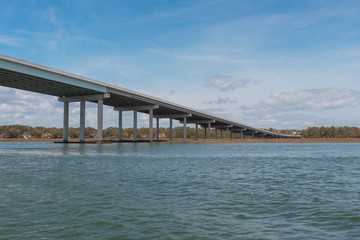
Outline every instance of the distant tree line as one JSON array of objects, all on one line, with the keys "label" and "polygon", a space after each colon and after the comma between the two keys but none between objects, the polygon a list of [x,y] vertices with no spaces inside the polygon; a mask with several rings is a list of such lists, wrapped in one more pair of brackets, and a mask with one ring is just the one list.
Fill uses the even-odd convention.
[{"label": "distant tree line", "polygon": [[348,126],[340,127],[333,127],[335,126],[330,127],[326,127],[322,126],[323,127],[309,127],[306,129],[301,131],[301,135],[306,138],[360,138],[360,128],[356,127],[346,127]]},{"label": "distant tree line", "polygon": [[[285,134],[297,134],[300,132],[303,137],[308,138],[360,138],[360,128],[356,127],[323,127],[309,127],[303,130],[287,129],[289,130],[279,130],[271,128],[267,130],[274,132]],[[23,138],[27,139],[34,138],[43,138],[51,139],[62,138],[63,129],[52,127],[48,128],[42,127],[34,127],[23,125],[5,125],[0,127],[0,138]],[[116,127],[110,127],[103,130],[103,138],[118,138],[118,133],[119,129]],[[96,138],[97,130],[91,127],[85,127],[85,138]],[[162,127],[158,129],[160,138],[168,138],[170,134],[170,129]],[[183,138],[183,127],[175,127],[173,130],[173,138]],[[137,138],[148,138],[148,128],[139,128],[137,131]],[[69,129],[69,138],[79,138],[80,129],[71,127]],[[125,128],[123,131],[123,138],[133,138],[133,128]],[[195,128],[187,127],[187,139],[195,138]],[[204,129],[199,127],[199,138],[204,138]],[[215,129],[211,129],[211,138],[215,138]],[[155,139],[156,131],[154,127],[153,136]],[[220,135],[220,131],[218,131],[218,138]],[[240,138],[238,134],[236,138]],[[223,136],[225,137],[225,132]]]}]

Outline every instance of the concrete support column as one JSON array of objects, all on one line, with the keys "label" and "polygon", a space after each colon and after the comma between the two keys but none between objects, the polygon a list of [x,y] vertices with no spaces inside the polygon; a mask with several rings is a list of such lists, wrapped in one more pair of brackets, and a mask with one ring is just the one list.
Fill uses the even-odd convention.
[{"label": "concrete support column", "polygon": [[68,142],[68,133],[69,117],[69,102],[64,102],[64,108],[63,125],[63,142],[66,143]]},{"label": "concrete support column", "polygon": [[255,139],[255,133],[252,133],[252,139]]},{"label": "concrete support column", "polygon": [[241,132],[241,139],[244,139],[244,134],[242,129]]},{"label": "concrete support column", "polygon": [[122,129],[123,131],[122,126],[122,111],[119,111],[119,127],[118,125],[119,129],[119,134],[118,132],[119,135],[118,140],[121,141],[122,139]]},{"label": "concrete support column", "polygon": [[210,139],[211,135],[211,123],[208,123],[208,139]]},{"label": "concrete support column", "polygon": [[196,127],[195,131],[196,129],[196,140],[198,140],[198,124],[195,124],[195,129]]},{"label": "concrete support column", "polygon": [[152,143],[153,139],[153,109],[150,109],[149,112],[149,141],[151,141]]},{"label": "concrete support column", "polygon": [[204,127],[204,139],[206,139],[207,135],[207,129],[205,125]]},{"label": "concrete support column", "polygon": [[224,131],[220,130],[220,138],[223,139],[223,132]]},{"label": "concrete support column", "polygon": [[80,101],[80,142],[85,142],[85,100],[81,100],[83,101]]},{"label": "concrete support column", "polygon": [[97,142],[102,142],[103,140],[103,99],[99,99],[98,102],[98,108],[97,125]]},{"label": "concrete support column", "polygon": [[230,127],[226,126],[226,138],[229,139],[229,128]]},{"label": "concrete support column", "polygon": [[187,137],[186,130],[186,122],[187,118],[185,116],[183,120],[184,128],[184,140],[186,140],[186,135]]},{"label": "concrete support column", "polygon": [[233,138],[233,132],[231,130],[230,134],[231,132],[230,136],[231,134],[231,141]]},{"label": "concrete support column", "polygon": [[134,110],[133,113],[134,114],[133,117],[133,141],[136,141],[137,139],[137,110]]},{"label": "concrete support column", "polygon": [[159,140],[159,118],[156,118],[156,138],[158,142]]},{"label": "concrete support column", "polygon": [[173,123],[173,119],[171,117],[170,119],[170,134],[169,138],[171,141],[173,137],[173,133],[172,129],[173,125],[172,127]]},{"label": "concrete support column", "polygon": [[215,128],[215,138],[216,140],[218,136],[216,135],[218,135],[217,128]]}]

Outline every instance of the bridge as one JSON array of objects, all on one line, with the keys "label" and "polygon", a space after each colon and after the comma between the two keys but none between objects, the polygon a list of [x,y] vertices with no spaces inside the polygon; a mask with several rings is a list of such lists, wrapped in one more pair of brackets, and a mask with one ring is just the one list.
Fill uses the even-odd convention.
[{"label": "bridge", "polygon": [[301,138],[301,136],[288,135],[276,133],[257,128],[187,107],[144,94],[76,75],[33,63],[0,54],[0,86],[2,86],[34,92],[58,97],[58,101],[63,102],[64,109],[63,114],[63,143],[68,142],[69,110],[69,102],[80,102],[80,142],[85,142],[85,116],[86,102],[90,102],[97,103],[97,142],[103,142],[103,105],[112,106],[117,113],[119,120],[119,141],[122,141],[122,133],[123,111],[133,111],[133,140],[136,141],[137,131],[137,112],[145,113],[149,115],[149,141],[153,141],[153,121],[156,120],[156,140],[159,140],[159,119],[164,118],[169,119],[170,133],[169,139],[172,140],[173,119],[183,124],[184,130],[184,140],[186,140],[186,128],[188,124],[194,124],[196,132],[196,140],[198,140],[198,128],[202,126],[205,130],[205,137],[209,139],[211,127],[215,129],[215,139],[218,135],[218,131],[228,139],[234,137],[237,133],[242,140],[248,136],[252,138]]}]

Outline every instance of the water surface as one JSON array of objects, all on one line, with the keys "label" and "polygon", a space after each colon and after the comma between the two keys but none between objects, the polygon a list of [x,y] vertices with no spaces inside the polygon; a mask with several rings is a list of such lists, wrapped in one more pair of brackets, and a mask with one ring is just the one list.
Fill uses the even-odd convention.
[{"label": "water surface", "polygon": [[333,144],[310,144],[210,143],[202,144],[138,143],[106,144],[102,145],[90,144],[0,143],[0,239],[353,239],[360,238],[360,143]]}]

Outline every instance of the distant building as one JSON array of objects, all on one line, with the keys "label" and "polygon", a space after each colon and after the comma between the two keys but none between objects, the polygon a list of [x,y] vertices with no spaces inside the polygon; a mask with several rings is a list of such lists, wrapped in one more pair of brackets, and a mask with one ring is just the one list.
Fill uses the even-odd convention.
[{"label": "distant building", "polygon": [[29,134],[24,134],[23,137],[25,139],[31,139],[33,137]]}]

